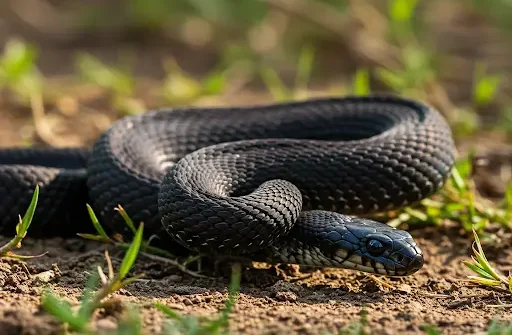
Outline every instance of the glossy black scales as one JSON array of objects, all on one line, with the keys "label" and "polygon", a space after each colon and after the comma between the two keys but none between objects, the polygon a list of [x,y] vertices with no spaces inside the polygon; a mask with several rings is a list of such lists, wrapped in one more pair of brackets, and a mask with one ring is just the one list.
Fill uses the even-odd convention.
[{"label": "glossy black scales", "polygon": [[[245,255],[265,258],[270,261],[294,262],[322,266],[339,266],[392,275],[407,274],[419,268],[421,252],[408,233],[372,221],[347,217],[337,213],[360,215],[397,208],[414,203],[436,192],[444,184],[454,162],[454,145],[449,127],[439,112],[421,103],[389,96],[318,99],[272,105],[237,108],[182,108],[154,111],[120,120],[99,139],[91,153],[81,150],[78,160],[73,152],[42,150],[35,153],[22,150],[0,151],[0,227],[12,229],[16,223],[13,213],[24,213],[35,183],[41,183],[41,204],[35,222],[45,226],[41,233],[58,234],[61,225],[72,231],[76,222],[69,218],[70,208],[85,208],[85,200],[91,203],[104,224],[119,232],[130,234],[114,207],[121,203],[135,222],[145,221],[146,236],[157,234],[170,249],[176,243],[195,252]],[[341,234],[343,229],[351,230],[353,235]]]}]

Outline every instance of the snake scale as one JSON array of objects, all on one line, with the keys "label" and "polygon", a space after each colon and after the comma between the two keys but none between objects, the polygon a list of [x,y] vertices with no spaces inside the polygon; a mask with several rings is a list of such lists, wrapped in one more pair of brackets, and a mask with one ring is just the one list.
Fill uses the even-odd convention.
[{"label": "snake scale", "polygon": [[454,163],[455,149],[451,131],[441,113],[424,103],[390,95],[377,95],[365,97],[332,97],[245,107],[187,107],[155,110],[121,119],[102,135],[92,148],[6,148],[0,150],[0,234],[11,234],[20,214],[25,213],[36,183],[40,185],[40,199],[29,235],[36,236],[75,234],[84,228],[88,219],[84,203],[90,203],[104,225],[127,236],[130,232],[114,208],[120,203],[135,222],[144,222],[146,234],[157,235],[164,247],[171,249],[173,245],[202,254],[246,256],[253,260],[353,269],[391,276],[409,275],[420,269],[424,262],[422,251],[408,232],[362,217],[372,213],[390,210],[413,204],[437,191],[445,182]]}]

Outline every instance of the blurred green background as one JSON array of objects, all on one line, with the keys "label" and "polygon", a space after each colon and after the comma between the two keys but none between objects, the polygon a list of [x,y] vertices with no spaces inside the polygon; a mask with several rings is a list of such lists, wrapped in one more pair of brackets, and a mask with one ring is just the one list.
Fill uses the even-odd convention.
[{"label": "blurred green background", "polygon": [[[512,130],[511,70],[512,2],[505,0],[251,0],[108,0],[98,1],[11,0],[0,3],[0,40],[4,48],[0,66],[0,84],[3,88],[2,102],[11,112],[21,105],[46,107],[44,116],[46,120],[54,113],[66,115],[100,112],[110,117],[97,130],[102,131],[117,117],[164,106],[212,104],[248,104],[325,95],[361,94],[386,91],[424,100],[436,106],[448,117],[459,139],[486,129],[506,139]],[[74,143],[91,142],[95,134],[79,135]],[[23,141],[32,141],[29,129],[24,132]],[[40,96],[39,104],[33,95]]]}]

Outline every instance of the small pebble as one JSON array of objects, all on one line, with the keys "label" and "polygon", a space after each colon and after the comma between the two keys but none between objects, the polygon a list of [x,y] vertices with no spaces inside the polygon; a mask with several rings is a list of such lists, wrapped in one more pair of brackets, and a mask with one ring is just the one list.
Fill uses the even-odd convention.
[{"label": "small pebble", "polygon": [[36,282],[43,283],[47,283],[53,280],[56,276],[54,271],[53,270],[49,270],[37,274],[33,276],[33,278],[35,281]]}]

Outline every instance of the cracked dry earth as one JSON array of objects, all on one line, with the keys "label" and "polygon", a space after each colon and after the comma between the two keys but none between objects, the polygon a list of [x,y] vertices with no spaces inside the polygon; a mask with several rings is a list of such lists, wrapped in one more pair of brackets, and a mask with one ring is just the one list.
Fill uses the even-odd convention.
[{"label": "cracked dry earth", "polygon": [[[484,331],[492,318],[512,322],[512,315],[506,310],[495,305],[512,303],[512,297],[498,291],[479,288],[463,281],[468,272],[462,263],[471,253],[471,237],[455,228],[428,227],[411,231],[427,255],[425,267],[413,276],[400,279],[375,278],[356,272],[344,270],[311,270],[288,266],[271,267],[262,265],[244,270],[240,297],[232,313],[230,327],[235,334],[280,334],[284,333],[315,334],[326,332],[334,333],[343,327],[360,320],[362,311],[366,311],[369,327],[374,334],[424,334],[426,324],[435,325],[446,334],[472,334]],[[49,251],[46,256],[24,264],[6,260],[0,261],[0,334],[59,334],[61,328],[39,307],[39,296],[44,288],[49,287],[59,294],[76,302],[89,270],[104,259],[104,245],[77,239],[56,239],[45,240],[26,240],[22,252],[34,254]],[[212,316],[223,308],[227,293],[227,277],[215,279],[195,279],[167,265],[145,259],[141,255],[133,273],[146,273],[145,280],[134,283],[114,296],[115,300],[138,305],[142,308],[144,334],[157,334],[163,327],[163,317],[151,306],[156,302],[161,302],[184,314]],[[512,269],[511,237],[509,233],[501,233],[499,240],[483,245],[489,257],[501,269]],[[96,315],[95,326],[106,330],[114,326],[123,304],[115,304],[112,308]],[[114,266],[118,266],[123,255],[119,250],[110,249]]]}]

